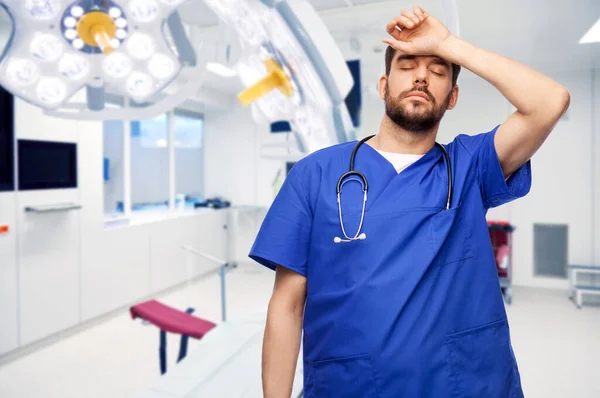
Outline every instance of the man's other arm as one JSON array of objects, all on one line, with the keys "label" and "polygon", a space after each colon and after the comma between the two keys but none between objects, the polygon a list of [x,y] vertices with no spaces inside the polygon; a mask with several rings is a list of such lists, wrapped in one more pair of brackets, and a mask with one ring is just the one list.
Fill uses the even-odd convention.
[{"label": "man's other arm", "polygon": [[306,278],[302,275],[281,266],[277,266],[274,289],[269,304],[263,345],[262,362],[262,378],[264,398],[288,398],[291,394],[300,346],[306,295]]}]

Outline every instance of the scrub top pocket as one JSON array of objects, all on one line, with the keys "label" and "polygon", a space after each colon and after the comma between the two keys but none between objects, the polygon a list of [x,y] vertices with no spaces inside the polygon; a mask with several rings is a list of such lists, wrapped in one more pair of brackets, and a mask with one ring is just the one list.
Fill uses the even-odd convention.
[{"label": "scrub top pocket", "polygon": [[473,257],[473,253],[469,225],[469,217],[465,209],[460,205],[448,210],[443,210],[432,216],[430,225],[432,242],[436,257],[435,264],[442,265],[453,263]]},{"label": "scrub top pocket", "polygon": [[355,356],[317,361],[310,363],[310,379],[305,396],[308,398],[312,397],[319,398],[335,398],[339,397],[350,398],[378,398],[379,396],[374,369],[369,354],[364,354]]},{"label": "scrub top pocket", "polygon": [[447,364],[449,369],[452,398],[521,398],[520,379],[510,341],[508,324],[506,320],[501,320],[463,332],[458,333],[448,336],[447,343]]}]

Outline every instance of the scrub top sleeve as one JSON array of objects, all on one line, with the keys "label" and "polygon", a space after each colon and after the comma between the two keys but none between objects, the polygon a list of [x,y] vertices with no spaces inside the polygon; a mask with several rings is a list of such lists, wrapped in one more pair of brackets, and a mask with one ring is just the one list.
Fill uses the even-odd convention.
[{"label": "scrub top sleeve", "polygon": [[251,259],[275,271],[277,265],[283,266],[302,275],[306,276],[310,236],[312,221],[312,211],[310,207],[306,192],[301,184],[303,171],[303,164],[299,161],[292,169],[286,178],[280,190],[268,211],[249,254]]},{"label": "scrub top sleeve", "polygon": [[492,131],[482,134],[480,138],[480,145],[478,149],[477,160],[481,191],[485,207],[490,208],[497,207],[527,195],[531,187],[532,176],[531,175],[531,160],[529,160],[507,178],[505,179],[496,150],[494,142],[494,138],[499,126],[497,126]]}]

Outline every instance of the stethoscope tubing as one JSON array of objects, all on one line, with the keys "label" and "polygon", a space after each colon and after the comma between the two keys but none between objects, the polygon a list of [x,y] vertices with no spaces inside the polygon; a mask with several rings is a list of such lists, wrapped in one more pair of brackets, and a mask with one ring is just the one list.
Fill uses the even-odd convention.
[{"label": "stethoscope tubing", "polygon": [[[374,136],[372,135],[364,138],[357,143],[354,148],[351,155],[350,162],[349,171],[343,174],[339,179],[336,188],[337,201],[339,214],[340,224],[345,240],[336,237],[335,242],[348,242],[360,239],[365,239],[365,236],[361,237],[361,231],[364,219],[368,192],[368,181],[365,175],[360,172],[354,170],[356,154],[361,145]],[[360,224],[355,236],[351,238],[346,233],[342,218],[341,199],[342,186],[348,181],[357,181],[361,183],[363,191],[363,201]],[[448,177],[448,186],[446,206],[445,210],[449,210],[451,205],[453,192],[453,182],[451,164],[449,156],[445,148],[437,142],[434,144],[439,147],[443,153],[446,165]],[[359,178],[347,178],[351,176],[355,176]]]}]

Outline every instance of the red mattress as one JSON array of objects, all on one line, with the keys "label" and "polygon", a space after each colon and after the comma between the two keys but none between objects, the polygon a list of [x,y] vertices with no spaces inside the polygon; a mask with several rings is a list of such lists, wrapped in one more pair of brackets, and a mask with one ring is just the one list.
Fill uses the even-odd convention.
[{"label": "red mattress", "polygon": [[133,319],[141,318],[155,325],[162,330],[167,332],[180,334],[189,336],[193,338],[199,339],[215,327],[215,323],[193,316],[187,313],[170,307],[154,300],[151,300],[131,307],[130,312]]}]

